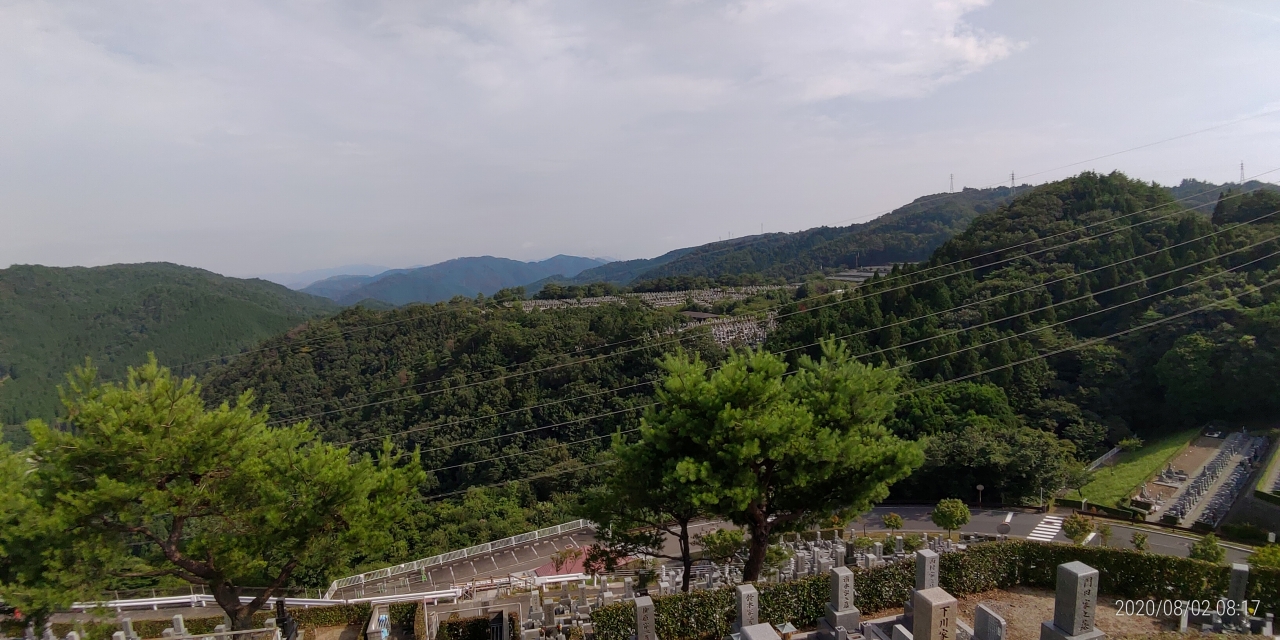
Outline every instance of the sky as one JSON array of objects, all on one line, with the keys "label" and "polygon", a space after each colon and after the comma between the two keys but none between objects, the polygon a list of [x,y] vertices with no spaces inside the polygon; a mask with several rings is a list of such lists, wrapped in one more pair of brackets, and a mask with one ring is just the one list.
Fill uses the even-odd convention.
[{"label": "sky", "polygon": [[[1186,177],[1225,183],[1280,167],[1280,6],[1267,2],[1058,0],[1032,1],[695,0],[359,1],[0,0],[0,263],[64,266],[167,260],[239,277],[360,263],[401,267],[478,254],[537,261],[560,253],[630,259],[724,238],[864,221],[922,195],[958,188],[1059,179],[1082,170],[1114,171],[1171,185]],[[1143,149],[1094,158],[1176,137]]]}]

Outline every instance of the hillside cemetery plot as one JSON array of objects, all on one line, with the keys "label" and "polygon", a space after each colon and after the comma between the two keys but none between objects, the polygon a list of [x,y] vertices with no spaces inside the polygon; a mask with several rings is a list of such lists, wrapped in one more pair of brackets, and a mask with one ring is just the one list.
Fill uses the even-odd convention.
[{"label": "hillside cemetery plot", "polygon": [[1236,499],[1247,486],[1252,473],[1263,461],[1269,446],[1268,438],[1243,430],[1238,432],[1220,433],[1199,436],[1135,492],[1129,500],[1132,507],[1146,513],[1148,520],[1182,526],[1213,529],[1222,521]]}]

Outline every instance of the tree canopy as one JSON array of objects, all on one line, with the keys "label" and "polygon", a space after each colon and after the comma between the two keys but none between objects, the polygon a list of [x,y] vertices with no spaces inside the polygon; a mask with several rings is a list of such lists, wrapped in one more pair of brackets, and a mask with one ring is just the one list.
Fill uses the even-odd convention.
[{"label": "tree canopy", "polygon": [[[388,526],[402,511],[406,496],[425,478],[414,455],[403,462],[387,445],[376,459],[368,454],[354,459],[347,449],[323,443],[306,423],[269,428],[267,412],[253,409],[253,395],[244,392],[237,401],[206,409],[194,379],[178,379],[152,358],[143,366],[129,369],[125,384],[100,383],[92,366],[76,370],[64,392],[65,420],[53,426],[37,420],[27,425],[35,440],[27,461],[7,454],[0,466],[10,484],[16,466],[26,475],[15,496],[4,499],[4,512],[28,513],[38,525],[39,536],[14,536],[11,525],[4,521],[0,594],[33,610],[47,609],[130,578],[168,576],[207,587],[238,629],[248,628],[252,614],[297,572],[327,573],[362,547],[386,543]],[[262,588],[249,604],[240,603],[245,587]]]},{"label": "tree canopy", "polygon": [[861,513],[888,495],[888,488],[921,464],[923,457],[919,445],[893,437],[882,423],[893,409],[896,376],[853,360],[841,344],[827,342],[820,360],[802,358],[789,374],[787,364],[776,355],[752,350],[735,352],[714,372],[700,359],[683,354],[668,355],[661,364],[666,374],[657,393],[658,405],[645,413],[637,446],[654,449],[664,475],[688,486],[694,502],[707,511],[748,527],[752,538],[744,578],[752,581],[760,576],[771,535],[811,524],[835,514]]}]

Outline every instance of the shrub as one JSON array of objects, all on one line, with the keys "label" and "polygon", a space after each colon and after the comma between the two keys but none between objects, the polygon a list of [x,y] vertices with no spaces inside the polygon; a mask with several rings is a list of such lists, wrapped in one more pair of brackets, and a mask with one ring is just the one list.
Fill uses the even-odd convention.
[{"label": "shrub", "polygon": [[1145,533],[1135,531],[1132,535],[1130,541],[1136,551],[1140,552],[1144,552],[1148,550],[1148,535]]},{"label": "shrub", "polygon": [[1063,523],[1062,527],[1064,534],[1076,544],[1081,544],[1084,540],[1093,530],[1094,522],[1077,513],[1068,517]]},{"label": "shrub", "polygon": [[971,513],[967,506],[959,499],[950,498],[941,500],[935,507],[931,514],[931,521],[939,527],[948,531],[948,539],[951,532],[962,527],[970,521]]},{"label": "shrub", "polygon": [[[940,556],[940,585],[956,596],[1021,585],[1051,589],[1055,586],[1057,565],[1077,560],[1099,570],[1101,593],[1127,598],[1144,599],[1214,600],[1227,590],[1229,573],[1226,567],[1196,560],[1104,547],[1087,547],[1019,541],[979,544],[962,553],[947,553]],[[727,635],[734,614],[733,591],[728,588],[655,598],[659,637],[671,640],[700,640]],[[811,628],[822,613],[829,596],[827,576],[815,576],[780,584],[760,584],[760,620],[772,623],[790,622],[800,628]],[[914,563],[909,560],[869,569],[854,568],[858,607],[867,613],[901,607],[914,585]],[[631,603],[618,603],[591,613],[597,640],[627,640],[634,631],[634,609]],[[1247,598],[1260,600],[1262,612],[1280,612],[1280,570],[1260,567],[1251,571]]]},{"label": "shrub", "polygon": [[1225,551],[1218,543],[1217,537],[1209,533],[1192,545],[1190,553],[1190,558],[1216,564],[1221,564],[1225,559]]}]

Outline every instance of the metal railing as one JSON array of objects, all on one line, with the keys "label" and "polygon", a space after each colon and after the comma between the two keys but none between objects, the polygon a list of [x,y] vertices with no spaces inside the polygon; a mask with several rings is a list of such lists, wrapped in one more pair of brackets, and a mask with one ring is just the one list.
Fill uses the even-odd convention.
[{"label": "metal railing", "polygon": [[332,599],[339,590],[372,581],[379,580],[406,573],[414,572],[463,559],[529,543],[540,539],[562,535],[583,529],[592,528],[592,523],[584,519],[574,521],[507,538],[398,565],[336,580],[330,586],[325,595],[326,599]]}]

